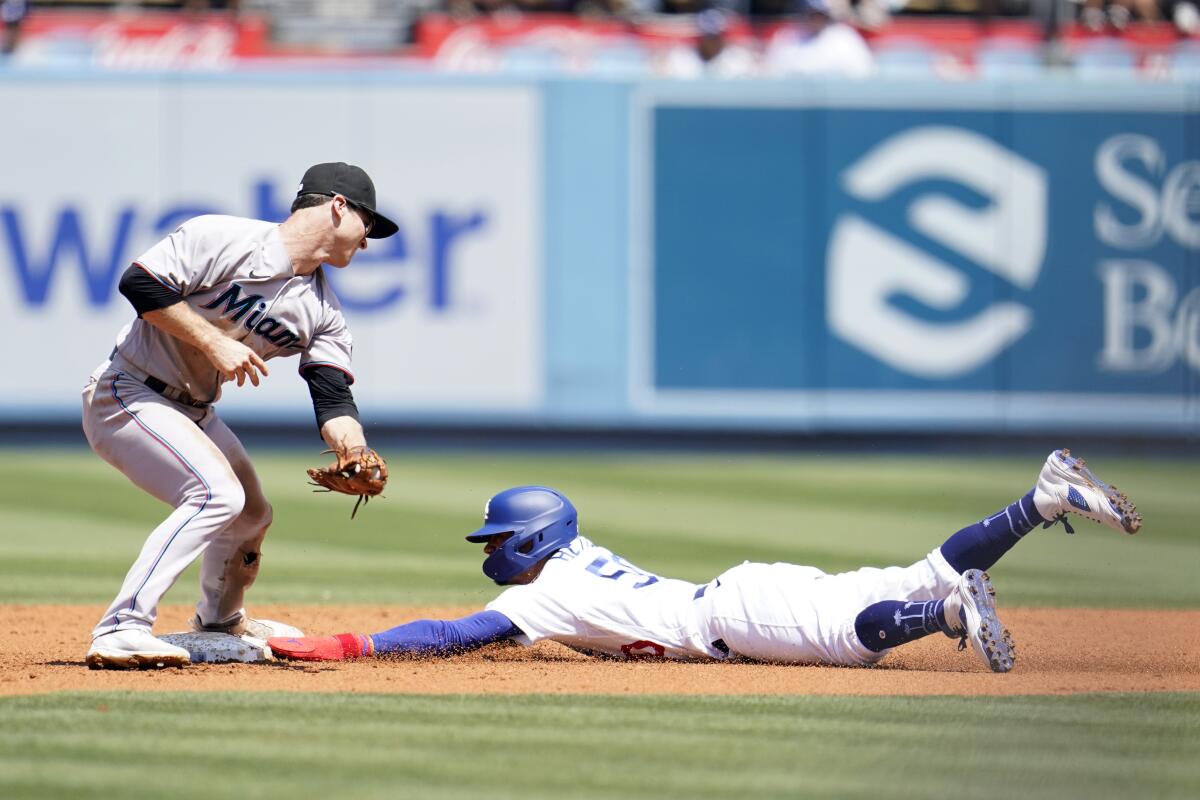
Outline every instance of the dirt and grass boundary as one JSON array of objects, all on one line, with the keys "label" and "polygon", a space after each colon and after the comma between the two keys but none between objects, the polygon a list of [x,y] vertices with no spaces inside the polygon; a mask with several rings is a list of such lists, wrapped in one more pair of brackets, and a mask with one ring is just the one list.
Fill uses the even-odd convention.
[{"label": "dirt and grass boundary", "polygon": [[[275,691],[377,693],[757,694],[888,695],[1010,695],[1120,692],[1200,691],[1200,610],[1004,609],[1002,617],[1017,639],[1018,661],[1012,673],[994,676],[971,654],[957,652],[955,643],[937,634],[894,652],[875,668],[844,668],[715,663],[628,662],[595,660],[549,642],[526,648],[498,644],[468,655],[444,659],[375,659],[350,662],[307,664],[280,662],[260,664],[197,665],[181,670],[129,672],[87,670],[83,661],[90,629],[103,609],[91,606],[39,605],[0,605],[0,696],[69,691]],[[263,607],[253,609],[260,616],[286,621],[314,634],[379,631],[412,619],[459,616],[474,609],[435,607],[307,606]],[[190,607],[164,607],[155,632],[185,631]]]}]

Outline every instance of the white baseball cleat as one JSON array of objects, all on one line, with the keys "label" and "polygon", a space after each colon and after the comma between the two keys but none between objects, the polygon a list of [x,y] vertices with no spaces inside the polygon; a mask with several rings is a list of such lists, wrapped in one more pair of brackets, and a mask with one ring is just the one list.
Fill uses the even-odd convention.
[{"label": "white baseball cleat", "polygon": [[188,651],[165,642],[153,636],[148,630],[139,628],[114,631],[94,638],[86,657],[86,663],[90,669],[114,668],[119,669],[181,667],[190,665],[190,656]]},{"label": "white baseball cleat", "polygon": [[952,628],[962,637],[959,649],[965,649],[968,643],[993,672],[1003,673],[1011,670],[1016,658],[1016,649],[1010,634],[1000,621],[995,611],[994,600],[995,591],[986,572],[973,569],[963,572],[958,585],[945,602],[945,615]]},{"label": "white baseball cleat", "polygon": [[1126,495],[1098,478],[1086,465],[1083,459],[1072,456],[1069,450],[1061,449],[1050,454],[1039,475],[1034,494],[1034,503],[1038,511],[1047,521],[1046,527],[1061,519],[1069,533],[1074,532],[1065,519],[1066,513],[1073,513],[1128,534],[1135,534],[1142,526],[1142,516]]},{"label": "white baseball cleat", "polygon": [[298,629],[285,623],[269,620],[252,618],[244,615],[230,622],[221,624],[203,625],[198,615],[194,615],[191,620],[191,627],[194,632],[206,632],[225,633],[239,637],[248,637],[252,639],[264,641],[273,637],[301,637],[305,635]]}]

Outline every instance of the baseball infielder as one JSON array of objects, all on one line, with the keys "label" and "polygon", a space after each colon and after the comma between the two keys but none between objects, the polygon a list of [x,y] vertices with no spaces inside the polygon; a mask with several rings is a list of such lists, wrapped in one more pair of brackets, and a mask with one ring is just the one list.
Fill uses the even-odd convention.
[{"label": "baseball infielder", "polygon": [[959,531],[917,563],[907,567],[865,568],[832,576],[814,567],[784,564],[742,563],[703,585],[662,577],[641,569],[578,534],[576,510],[564,496],[547,487],[527,486],[502,491],[488,502],[483,526],[466,539],[484,545],[483,572],[499,584],[511,586],[480,612],[455,621],[420,620],[372,635],[348,634],[324,637],[279,637],[268,640],[275,655],[302,660],[332,660],[392,653],[453,654],[507,638],[526,645],[548,638],[587,653],[621,658],[726,659],[737,657],[771,662],[864,665],[875,663],[892,648],[939,631],[967,643],[994,672],[1011,670],[1015,654],[1011,638],[997,617],[987,569],[1037,525],[1049,526],[1073,513],[1131,534],[1141,527],[1141,517],[1127,497],[1101,481],[1066,449],[1050,454],[1033,489],[1000,512]]},{"label": "baseball infielder", "polygon": [[160,599],[192,561],[202,555],[201,594],[192,628],[265,638],[281,630],[275,624],[246,617],[242,597],[258,573],[261,545],[273,515],[244,447],[213,409],[225,380],[259,385],[269,359],[299,355],[299,372],[308,384],[322,438],[340,454],[368,450],[350,388],[352,340],[337,299],[320,266],[346,267],[368,240],[392,236],[398,226],[375,210],[375,187],[363,169],[340,162],[315,165],[305,173],[288,219],[281,224],[217,215],[192,218],[137,259],[125,272],[118,286],[134,307],[138,317],[120,332],[110,357],[95,369],[83,391],[83,430],[92,449],[142,489],[175,509],[149,536],[110,607],[96,626],[86,660],[90,668],[187,665],[189,653],[150,635]]}]

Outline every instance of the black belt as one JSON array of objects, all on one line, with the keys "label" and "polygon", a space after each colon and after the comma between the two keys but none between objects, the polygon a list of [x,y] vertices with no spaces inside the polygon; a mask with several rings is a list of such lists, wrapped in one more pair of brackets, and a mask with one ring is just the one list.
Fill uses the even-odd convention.
[{"label": "black belt", "polygon": [[[143,381],[146,386],[167,399],[199,409],[206,409],[212,404],[196,400],[186,393],[171,387],[163,381],[151,375],[147,375]],[[114,346],[109,356],[110,361],[115,358],[118,353],[118,348]]]},{"label": "black belt", "polygon": [[[169,399],[195,408],[202,409],[208,408],[210,404],[196,400],[180,390],[175,390],[164,382],[156,377],[148,375],[144,380],[144,384],[157,393]],[[172,389],[171,395],[166,394],[168,389]]]}]

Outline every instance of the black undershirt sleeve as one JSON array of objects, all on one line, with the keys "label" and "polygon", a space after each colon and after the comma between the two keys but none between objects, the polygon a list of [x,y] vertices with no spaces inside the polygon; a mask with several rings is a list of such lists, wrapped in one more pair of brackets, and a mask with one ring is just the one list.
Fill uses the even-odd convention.
[{"label": "black undershirt sleeve", "polygon": [[350,389],[346,373],[332,366],[316,365],[303,369],[301,374],[308,384],[319,431],[328,419],[343,416],[349,416],[359,421],[359,414]]},{"label": "black undershirt sleeve", "polygon": [[118,284],[119,291],[126,297],[133,306],[139,318],[145,313],[167,307],[182,301],[182,296],[153,278],[147,271],[136,264],[131,264],[124,272]]}]

